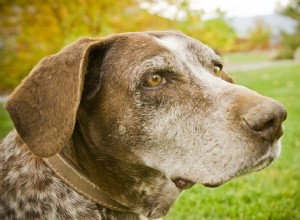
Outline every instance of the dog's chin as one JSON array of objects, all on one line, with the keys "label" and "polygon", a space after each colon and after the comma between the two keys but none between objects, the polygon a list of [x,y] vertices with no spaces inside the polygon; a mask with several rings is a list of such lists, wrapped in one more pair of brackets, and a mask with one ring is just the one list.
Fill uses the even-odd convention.
[{"label": "dog's chin", "polygon": [[196,180],[191,178],[185,177],[184,176],[171,179],[173,181],[177,188],[183,190],[191,188],[193,185],[198,183],[206,187],[211,188],[215,188],[220,186],[226,183],[232,179],[254,172],[257,172],[262,170],[269,166],[272,162],[278,158],[280,154],[280,144],[279,144],[275,146],[274,146],[273,150],[272,150],[254,162],[250,163],[247,165],[243,166],[242,165],[240,169],[235,169],[231,172],[220,172],[220,175],[217,175],[213,178],[212,178],[205,180]]},{"label": "dog's chin", "polygon": [[245,169],[238,172],[237,173],[229,174],[228,175],[217,178],[214,180],[209,181],[205,182],[201,182],[202,185],[209,188],[216,188],[226,183],[235,178],[248,174],[253,172],[257,172],[262,170],[268,166],[272,163],[273,159],[269,158],[267,159],[266,157],[266,159],[261,161],[254,166],[253,167],[245,168]]},{"label": "dog's chin", "polygon": [[210,188],[216,188],[224,184],[229,181],[233,178],[235,177],[229,176],[225,176],[227,177],[222,176],[222,177],[214,179],[214,180],[207,181],[203,181],[199,183],[205,187]]}]

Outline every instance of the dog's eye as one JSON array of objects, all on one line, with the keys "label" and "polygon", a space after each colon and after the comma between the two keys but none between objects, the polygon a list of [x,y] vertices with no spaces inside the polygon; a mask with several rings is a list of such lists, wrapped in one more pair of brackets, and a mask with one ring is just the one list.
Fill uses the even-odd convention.
[{"label": "dog's eye", "polygon": [[215,74],[218,78],[221,74],[222,70],[220,66],[214,66],[214,67],[213,69]]},{"label": "dog's eye", "polygon": [[157,87],[161,85],[163,85],[167,83],[167,80],[163,76],[156,74],[148,76],[145,80],[144,83],[144,85],[147,87]]}]

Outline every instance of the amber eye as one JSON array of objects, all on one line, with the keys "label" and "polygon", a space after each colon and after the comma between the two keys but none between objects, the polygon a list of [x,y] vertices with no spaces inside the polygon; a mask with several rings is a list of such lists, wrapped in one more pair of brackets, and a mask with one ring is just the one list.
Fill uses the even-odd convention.
[{"label": "amber eye", "polygon": [[222,71],[220,67],[218,66],[214,66],[213,70],[214,70],[215,75],[219,77],[221,75],[221,71]]},{"label": "amber eye", "polygon": [[167,83],[166,79],[162,76],[157,74],[152,75],[148,76],[145,80],[144,85],[148,87],[155,87],[166,84]]}]

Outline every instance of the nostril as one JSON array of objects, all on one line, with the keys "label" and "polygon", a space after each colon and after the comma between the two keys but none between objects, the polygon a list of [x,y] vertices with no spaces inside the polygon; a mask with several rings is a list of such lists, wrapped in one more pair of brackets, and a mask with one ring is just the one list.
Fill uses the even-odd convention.
[{"label": "nostril", "polygon": [[[263,125],[256,130],[258,131],[263,131],[271,129],[273,126],[274,128],[275,123],[275,119],[272,119],[268,121],[263,124],[264,123],[260,124]],[[255,130],[254,128],[253,130]]]},{"label": "nostril", "polygon": [[265,127],[269,127],[271,123],[269,122],[268,122],[264,124],[260,123],[256,121],[257,122],[253,121],[248,120],[250,119],[243,118],[244,122],[248,128],[249,128],[254,131],[260,131],[264,129]]},{"label": "nostril", "polygon": [[276,118],[266,119],[268,118],[256,118],[246,119],[244,118],[245,123],[248,128],[257,135],[265,138],[269,138],[272,139],[277,133],[280,134],[276,131],[280,128],[281,128],[281,125]]},{"label": "nostril", "polygon": [[287,114],[285,108],[280,104],[276,102],[266,102],[264,103],[259,103],[249,108],[245,109],[245,113],[241,115],[244,122],[245,127],[250,130],[254,134],[265,139],[272,140],[281,137],[283,133],[282,127],[282,123],[286,118]]},{"label": "nostril", "polygon": [[276,122],[276,119],[272,118],[270,119],[267,117],[257,116],[253,117],[252,114],[250,118],[249,115],[246,115],[243,119],[245,123],[251,130],[256,131],[262,131],[267,130],[273,127]]}]

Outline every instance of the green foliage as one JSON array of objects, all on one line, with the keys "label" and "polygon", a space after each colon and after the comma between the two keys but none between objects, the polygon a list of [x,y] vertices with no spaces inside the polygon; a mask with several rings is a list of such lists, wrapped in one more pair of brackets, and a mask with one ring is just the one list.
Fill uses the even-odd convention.
[{"label": "green foliage", "polygon": [[[117,1],[109,0],[75,0],[71,1],[61,0],[34,0],[30,1],[16,0],[5,1],[1,0],[0,6],[0,89],[5,89],[14,88],[30,71],[37,62],[43,57],[57,52],[64,46],[82,36],[99,37],[114,33],[133,31],[158,30],[179,30],[195,38],[203,41],[207,43],[217,50],[227,51],[232,49],[236,37],[234,31],[224,21],[224,15],[220,12],[217,18],[207,21],[202,21],[203,11],[193,10],[189,7],[189,0],[165,0],[167,6],[171,6],[176,8],[176,12],[173,17],[166,18],[161,16],[164,11],[154,13],[150,13],[150,9],[146,10],[141,8],[140,4],[146,1],[140,0],[121,0]],[[147,1],[152,8],[152,4],[156,4],[161,1],[155,0]]]},{"label": "green foliage", "polygon": [[283,46],[283,48],[281,48],[275,58],[276,59],[278,60],[283,59],[291,59],[293,58],[294,50],[291,48],[287,46]]},{"label": "green foliage", "polygon": [[289,4],[284,8],[281,9],[281,13],[294,19],[297,23],[297,25],[295,33],[291,34],[286,33],[282,32],[283,47],[279,54],[278,58],[281,59],[293,58],[293,54],[296,49],[300,46],[300,0],[290,0]]},{"label": "green foliage", "polygon": [[[156,15],[147,13],[145,10],[140,9],[135,1],[131,0],[112,1],[112,0],[99,1],[95,0],[76,0],[72,1],[60,0],[53,1],[48,0],[42,1],[36,0],[30,1],[12,0],[5,3],[0,2],[0,43],[2,43],[0,50],[0,88],[12,88],[16,86],[24,76],[26,76],[35,64],[44,56],[55,53],[65,45],[77,39],[82,36],[102,36],[114,33],[129,31],[156,29],[169,29],[169,20],[160,17]],[[155,24],[159,24],[157,28]]]},{"label": "green foliage", "polygon": [[300,24],[295,34],[288,34],[284,33],[282,34],[283,38],[283,44],[289,46],[292,50],[296,50],[300,45]]},{"label": "green foliage", "polygon": [[269,43],[271,35],[271,31],[269,27],[261,21],[257,19],[256,23],[255,28],[251,30],[250,30],[248,42],[248,49],[252,49],[251,50],[256,49],[263,50],[261,49],[266,49],[269,47]]},{"label": "green foliage", "polygon": [[283,14],[288,16],[294,19],[299,22],[300,22],[300,0],[290,0],[289,4],[284,8],[281,9],[281,11]]},{"label": "green foliage", "polygon": [[203,22],[203,25],[197,31],[194,35],[198,36],[198,38],[200,38],[202,42],[207,44],[211,46],[213,48],[220,52],[226,52],[234,50],[237,37],[236,33],[232,27],[228,25],[228,24],[225,20],[225,14],[220,10],[216,10],[217,17],[211,19]]},{"label": "green foliage", "polygon": [[197,186],[184,192],[175,205],[172,210],[164,220],[176,220],[180,219],[191,220],[205,219],[208,220],[225,219],[229,220],[252,219],[260,220],[300,219],[300,190],[299,186],[300,182],[299,162],[300,158],[300,127],[298,126],[300,119],[300,102],[295,101],[300,97],[300,75],[299,71],[300,65],[285,66],[273,68],[268,68],[240,73],[233,74],[237,83],[244,85],[263,94],[274,98],[282,102],[288,110],[288,117],[285,123],[285,133],[283,137],[283,147],[281,157],[270,167],[262,171],[238,178],[216,189],[211,189],[201,186]]},{"label": "green foliage", "polygon": [[[225,14],[222,10],[218,9],[215,10],[214,17],[207,20],[202,19],[204,12],[200,10],[195,10],[190,8],[189,0],[166,0],[167,4],[159,10],[154,12],[162,16],[163,16],[165,11],[171,6],[177,8],[177,13],[170,17],[174,19],[173,23],[175,28],[194,38],[199,40],[215,49],[220,52],[226,52],[234,50],[237,37],[235,30],[227,23],[225,18]],[[153,0],[147,7],[149,10],[157,4],[160,0]]]}]

